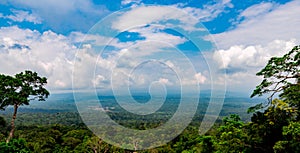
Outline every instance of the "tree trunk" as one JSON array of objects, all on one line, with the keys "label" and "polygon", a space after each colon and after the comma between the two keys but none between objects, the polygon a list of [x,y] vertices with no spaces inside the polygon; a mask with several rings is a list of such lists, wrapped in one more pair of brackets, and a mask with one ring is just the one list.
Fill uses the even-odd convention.
[{"label": "tree trunk", "polygon": [[16,118],[18,106],[17,104],[14,104],[14,111],[13,116],[11,122],[11,130],[8,137],[6,141],[6,143],[10,143],[8,142],[13,138],[15,129],[15,124],[14,123]]}]

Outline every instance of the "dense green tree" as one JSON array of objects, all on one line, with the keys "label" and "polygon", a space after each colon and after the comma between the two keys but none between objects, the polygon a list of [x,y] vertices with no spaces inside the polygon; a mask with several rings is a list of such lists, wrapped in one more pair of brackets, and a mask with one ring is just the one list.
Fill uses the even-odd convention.
[{"label": "dense green tree", "polygon": [[204,153],[211,153],[215,151],[215,146],[214,148],[215,142],[213,141],[215,141],[213,137],[214,136],[204,136],[200,138],[200,147],[199,152]]},{"label": "dense green tree", "polygon": [[43,101],[48,97],[49,93],[43,86],[47,83],[47,79],[45,77],[41,77],[35,72],[30,71],[26,71],[15,75],[14,77],[12,76],[5,75],[1,74],[0,77],[0,109],[5,109],[7,106],[12,105],[14,109],[13,114],[13,116],[11,122],[11,130],[7,139],[7,143],[12,139],[14,134],[15,128],[15,124],[14,124],[19,106],[24,105],[29,105],[30,100],[36,100]]},{"label": "dense green tree", "polygon": [[[288,134],[287,129],[291,127],[291,123],[299,121],[300,95],[300,46],[296,46],[290,51],[281,57],[272,57],[264,68],[256,74],[259,76],[263,76],[263,80],[252,93],[251,97],[268,94],[268,101],[267,105],[259,104],[253,107],[249,108],[248,112],[255,112],[251,119],[252,122],[248,124],[250,140],[253,151],[258,152],[284,152],[289,150],[289,152],[298,152],[294,149],[291,149],[291,144],[294,139],[287,140],[287,136],[296,131],[291,132]],[[278,95],[279,99],[275,99],[273,98]],[[262,112],[258,110],[263,108]]]},{"label": "dense green tree", "polygon": [[8,143],[2,142],[0,144],[0,153],[30,153],[30,151],[28,147],[26,145],[26,141],[23,139],[11,139],[13,140]]},{"label": "dense green tree", "polygon": [[174,142],[172,148],[174,151],[175,152],[184,152],[182,151],[189,152],[193,152],[198,149],[194,148],[193,149],[193,145],[200,143],[199,137],[198,128],[194,127],[188,127],[187,129],[183,131],[180,135],[173,140]]},{"label": "dense green tree", "polygon": [[275,146],[273,148],[275,152],[285,153],[296,152],[300,152],[300,123],[298,122],[292,122],[287,126],[283,127],[283,135],[284,139],[280,141],[276,142]]},{"label": "dense green tree", "polygon": [[111,149],[112,147],[96,136],[93,136],[89,138],[85,138],[82,143],[75,148],[75,152],[80,152],[84,153],[82,152],[89,153],[108,152],[109,150],[112,151]]},{"label": "dense green tree", "polygon": [[[270,94],[268,98],[268,107],[273,100],[274,95],[279,94],[279,96],[293,107],[295,107],[299,109],[300,105],[300,76],[300,46],[296,46],[290,51],[281,57],[273,57],[269,60],[267,64],[262,70],[257,73],[258,76],[263,76],[263,80],[256,88],[252,93],[251,97],[257,96],[261,96],[265,94]],[[258,108],[262,108],[262,104],[261,104],[249,109],[254,111]]]},{"label": "dense green tree", "polygon": [[273,147],[277,141],[279,141],[283,139],[282,131],[283,127],[288,125],[290,120],[293,115],[293,110],[291,110],[288,104],[281,100],[277,99],[275,99],[267,109],[262,112],[259,111],[253,114],[251,118],[251,122],[247,124],[246,128],[248,132],[250,138],[250,142],[252,147],[252,150],[256,152],[273,152]]},{"label": "dense green tree", "polygon": [[[205,153],[216,152],[254,152],[258,153],[263,152],[300,152],[300,128],[299,105],[300,93],[299,46],[296,46],[284,56],[271,58],[266,66],[256,75],[263,76],[263,80],[252,93],[251,97],[269,94],[267,105],[260,104],[250,108],[249,111],[254,113],[251,118],[251,122],[246,123],[242,122],[239,116],[234,114],[226,117],[204,136],[198,134],[198,126],[192,124],[182,133],[172,141],[165,145],[160,147],[147,150],[137,151],[143,153],[174,152],[192,153],[201,152]],[[8,143],[0,143],[0,150],[6,152],[52,152],[56,153],[83,152],[132,152],[108,144],[94,135],[78,120],[75,114],[67,112],[68,113],[46,114],[41,113],[37,115],[41,118],[49,118],[46,120],[38,120],[29,124],[43,124],[38,126],[18,126],[15,133],[15,138]],[[17,106],[29,104],[30,98],[35,98],[39,100],[43,100],[50,94],[42,87],[46,83],[46,79],[35,86],[24,85],[24,80],[28,82],[35,80],[32,73],[27,75],[27,72],[14,76],[0,75],[0,108],[4,109],[10,105]],[[110,116],[120,124],[131,128],[142,129],[154,128],[165,122],[164,115],[158,115],[156,120],[153,116],[143,116],[143,118],[137,118],[128,113],[119,113],[110,112]],[[34,118],[31,114],[27,114],[27,118],[23,118],[24,121]],[[35,90],[44,89],[43,92],[40,91],[33,94]],[[49,125],[50,122],[57,125]],[[128,139],[126,138],[120,137],[120,139]],[[42,88],[34,88],[40,86]],[[65,120],[67,118],[71,120]]]},{"label": "dense green tree", "polygon": [[247,142],[247,138],[248,136],[244,129],[244,123],[241,121],[239,116],[235,114],[233,114],[229,116],[231,117],[225,117],[223,120],[223,125],[222,125],[218,128],[218,132],[216,136],[216,140],[217,142],[216,146],[217,150],[216,152],[228,153],[230,152],[234,153],[235,152],[249,152],[250,146]]}]

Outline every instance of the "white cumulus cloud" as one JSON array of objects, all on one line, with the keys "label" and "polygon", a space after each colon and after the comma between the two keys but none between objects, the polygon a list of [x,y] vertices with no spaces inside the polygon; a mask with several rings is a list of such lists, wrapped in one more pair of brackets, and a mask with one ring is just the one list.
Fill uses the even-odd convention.
[{"label": "white cumulus cloud", "polygon": [[[299,16],[300,12],[300,1],[295,0],[279,6],[274,8],[270,11],[265,11],[266,7],[272,8],[265,5],[271,5],[263,3],[247,8],[251,10],[259,8],[264,10],[262,14],[260,13],[263,11],[259,11],[259,15],[248,19],[241,22],[234,28],[228,31],[218,34],[213,35],[218,45],[222,49],[227,49],[235,45],[259,45],[257,44],[265,45],[275,40],[283,40],[288,41],[291,39],[296,39],[299,43],[300,37],[300,29],[298,28],[300,24],[300,20]],[[250,12],[246,8],[246,13],[244,12],[240,13],[243,15],[250,16],[257,15]]]},{"label": "white cumulus cloud", "polygon": [[244,18],[241,22],[236,24],[229,30],[222,33],[216,34],[213,35],[217,43],[219,50],[212,55],[212,59],[217,63],[219,72],[215,74],[220,80],[225,79],[221,75],[225,72],[227,72],[227,86],[229,90],[235,90],[248,91],[250,93],[261,80],[261,78],[257,77],[255,74],[266,65],[268,60],[272,57],[277,56],[281,56],[289,51],[300,42],[300,28],[299,30],[300,22],[299,14],[300,12],[300,1],[295,0],[281,5],[273,3],[262,3],[253,5],[240,13],[239,18]]},{"label": "white cumulus cloud", "polygon": [[14,10],[13,8],[12,13],[14,14],[3,16],[5,15],[0,15],[0,18],[4,18],[9,19],[16,22],[25,22],[23,21],[31,22],[35,24],[40,24],[42,23],[42,19],[41,18],[38,14],[32,13],[28,12],[30,11],[18,10]]},{"label": "white cumulus cloud", "polygon": [[201,84],[205,83],[206,79],[206,77],[200,73],[197,73],[194,75],[199,84]]}]

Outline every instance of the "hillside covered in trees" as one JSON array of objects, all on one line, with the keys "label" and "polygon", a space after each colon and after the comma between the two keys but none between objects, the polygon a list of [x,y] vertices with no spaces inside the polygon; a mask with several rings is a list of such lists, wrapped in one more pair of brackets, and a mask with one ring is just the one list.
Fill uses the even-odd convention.
[{"label": "hillside covered in trees", "polygon": [[[199,152],[207,153],[214,152],[247,152],[266,153],[270,152],[283,153],[300,152],[300,78],[300,46],[296,46],[282,57],[272,57],[267,64],[257,75],[263,77],[262,81],[254,90],[251,97],[266,95],[268,98],[263,102],[247,109],[251,115],[251,121],[242,121],[239,115],[235,114],[230,114],[221,121],[216,123],[214,127],[204,135],[199,135],[198,130],[200,119],[196,117],[191,124],[177,137],[166,145],[160,147],[147,150],[141,150],[136,152],[147,152],[151,153],[160,152],[182,152],[186,153]],[[41,87],[47,82],[45,78],[37,76],[37,74],[27,71],[24,73],[17,74],[15,78],[3,75],[0,78],[0,105],[2,109],[6,109],[8,105],[14,106],[14,111],[12,120],[10,125],[3,117],[0,117],[0,153],[17,152],[25,153],[28,152],[34,152],[38,153],[47,152],[51,153],[58,152],[89,152],[93,153],[106,152],[135,152],[130,150],[125,150],[108,144],[93,134],[82,122],[78,114],[70,112],[61,112],[53,117],[53,124],[19,125],[15,128],[14,122],[17,117],[16,110],[19,106],[28,105],[30,100],[34,96],[40,100],[44,100],[49,94],[47,90]],[[134,122],[131,116],[121,115],[120,123],[129,127],[143,130],[155,127],[161,123],[150,119],[146,119],[141,122]],[[51,117],[43,113],[38,115],[41,119]],[[59,120],[58,116],[62,118],[59,122],[54,120]],[[17,97],[19,101],[14,101]],[[24,122],[30,117],[26,117]]]}]

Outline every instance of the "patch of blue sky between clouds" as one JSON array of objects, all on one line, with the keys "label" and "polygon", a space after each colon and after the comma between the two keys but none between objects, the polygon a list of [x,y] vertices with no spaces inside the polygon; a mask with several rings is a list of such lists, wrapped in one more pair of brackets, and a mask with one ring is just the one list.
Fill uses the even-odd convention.
[{"label": "patch of blue sky between clouds", "polygon": [[[7,5],[0,4],[0,11],[1,9],[0,16],[0,23],[1,27],[7,27],[16,25],[20,28],[25,29],[36,30],[41,32],[49,30],[46,25],[43,24],[40,18],[37,18],[37,20],[35,22],[34,19],[28,21],[28,19],[26,19],[26,16],[31,15],[32,12],[29,10],[19,9],[15,7],[11,6],[8,7]],[[18,16],[17,12],[18,13],[26,13],[22,15],[24,16]]]},{"label": "patch of blue sky between clouds", "polygon": [[1,27],[5,26],[9,26],[8,19],[3,18],[4,16],[9,14],[10,12],[10,10],[7,6],[3,5],[0,4],[0,11],[1,9],[0,16],[0,23]]},{"label": "patch of blue sky between clouds", "polygon": [[126,31],[122,32],[120,34],[115,37],[118,38],[120,42],[136,41],[139,40],[145,40],[146,38],[142,36],[137,32],[133,32]]},{"label": "patch of blue sky between clouds", "polygon": [[[165,28],[167,29],[163,29],[162,32],[176,36],[182,37],[187,39],[186,40],[186,41],[178,45],[177,46],[178,49],[185,53],[198,53],[200,51],[206,51],[212,48],[212,45],[210,41],[206,41],[202,39],[195,39],[193,40],[198,42],[194,42],[177,31],[174,30],[169,28]],[[204,37],[203,33],[195,31],[194,32],[190,32],[190,36],[194,37],[197,36],[197,37],[203,35]],[[201,49],[197,47],[198,46],[194,43],[201,44]]]},{"label": "patch of blue sky between clouds", "polygon": [[[102,13],[96,12],[96,13],[92,11],[88,12],[80,11],[71,12],[61,15],[58,13],[52,12],[55,14],[49,15],[45,14],[46,10],[41,7],[37,4],[33,5],[34,4],[30,5],[26,2],[12,1],[5,1],[0,4],[0,9],[2,14],[6,15],[11,14],[11,9],[24,9],[39,12],[39,14],[46,22],[40,25],[24,22],[18,24],[19,27],[33,29],[37,30],[41,32],[51,30],[57,33],[66,34],[66,35],[73,31],[77,31],[86,32],[98,21],[106,15],[110,13],[125,8],[122,5],[122,0],[111,1],[101,0],[92,0],[91,3],[93,7],[103,11]],[[208,29],[212,33],[220,33],[232,28],[232,21],[238,17],[239,13],[247,8],[252,5],[257,4],[264,2],[271,2],[281,4],[287,3],[292,0],[270,0],[262,1],[258,0],[250,1],[245,1],[241,2],[238,0],[230,0],[234,5],[234,9],[227,9],[214,19],[210,21],[206,21],[203,23]],[[208,5],[212,5],[222,1],[221,0],[209,1],[211,2],[204,1],[192,0],[186,1],[176,0],[172,1],[162,0],[144,0],[139,3],[145,4],[156,5],[176,5],[181,4],[185,7],[203,8],[203,6]],[[7,19],[0,19],[1,26],[9,26],[16,23],[12,22]],[[129,5],[125,7],[130,7],[130,2]]]}]

